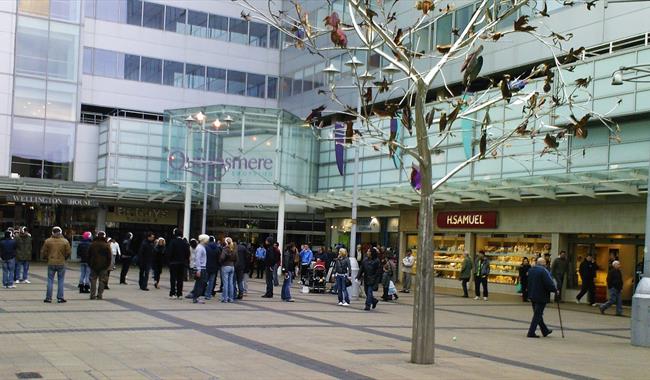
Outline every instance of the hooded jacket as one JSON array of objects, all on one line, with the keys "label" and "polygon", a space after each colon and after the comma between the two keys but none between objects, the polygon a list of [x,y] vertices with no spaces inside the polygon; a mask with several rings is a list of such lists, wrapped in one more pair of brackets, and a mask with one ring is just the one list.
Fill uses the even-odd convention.
[{"label": "hooded jacket", "polygon": [[83,239],[79,244],[77,248],[77,256],[80,260],[81,263],[88,263],[89,251],[92,241],[89,239]]},{"label": "hooded jacket", "polygon": [[4,239],[0,240],[0,256],[4,261],[9,260],[15,259],[16,255],[17,245],[15,239],[14,241],[9,234],[8,238],[6,235]]},{"label": "hooded jacket", "polygon": [[20,261],[28,261],[32,259],[32,238],[30,234],[26,232],[20,232],[15,238],[17,246],[16,259]]},{"label": "hooded jacket", "polygon": [[182,238],[177,236],[170,241],[167,246],[166,255],[169,261],[169,264],[184,264],[188,265],[190,257],[190,247],[189,243]]},{"label": "hooded jacket", "polygon": [[96,237],[90,245],[88,251],[88,263],[91,269],[95,272],[100,272],[106,270],[110,267],[112,258],[112,254],[111,250],[110,245],[105,238],[100,237]]},{"label": "hooded jacket", "polygon": [[70,243],[60,234],[56,234],[58,235],[53,235],[45,241],[41,249],[41,257],[47,261],[48,265],[54,266],[55,265],[64,265],[66,260],[70,258],[71,252],[71,248]]}]

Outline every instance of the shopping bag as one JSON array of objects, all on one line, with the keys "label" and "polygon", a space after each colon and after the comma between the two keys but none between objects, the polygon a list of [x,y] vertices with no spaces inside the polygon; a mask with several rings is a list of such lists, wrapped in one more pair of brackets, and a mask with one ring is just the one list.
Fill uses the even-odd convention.
[{"label": "shopping bag", "polygon": [[395,285],[392,280],[391,280],[389,284],[388,293],[390,295],[395,295],[397,293],[397,289],[396,289]]},{"label": "shopping bag", "polygon": [[517,283],[515,289],[516,289],[516,293],[522,293],[522,287],[521,283]]}]

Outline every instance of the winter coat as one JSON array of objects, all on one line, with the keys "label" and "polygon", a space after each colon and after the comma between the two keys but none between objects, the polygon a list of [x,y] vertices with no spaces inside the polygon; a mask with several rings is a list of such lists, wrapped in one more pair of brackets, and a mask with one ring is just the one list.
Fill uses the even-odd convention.
[{"label": "winter coat", "polygon": [[490,271],[490,263],[486,256],[483,261],[477,259],[475,265],[473,269],[473,271],[476,275],[480,275],[480,278],[485,278],[489,275]]},{"label": "winter coat", "polygon": [[534,303],[548,303],[550,300],[550,293],[555,293],[557,290],[555,283],[547,269],[542,266],[534,266],[528,272],[528,295],[530,300]]},{"label": "winter coat", "polygon": [[19,233],[15,238],[17,246],[16,259],[20,261],[28,261],[32,259],[32,236],[28,233]]},{"label": "winter coat", "polygon": [[221,258],[220,256],[221,265],[224,266],[234,266],[237,261],[237,252],[231,249],[231,248],[227,246],[222,249]]},{"label": "winter coat", "polygon": [[460,273],[459,275],[459,279],[463,280],[467,280],[471,278],[472,273],[473,265],[471,258],[469,256],[465,256],[461,265]]},{"label": "winter coat", "polygon": [[132,247],[133,243],[132,239],[126,239],[122,242],[121,251],[121,256],[126,259],[129,259],[133,257],[135,253]]},{"label": "winter coat", "polygon": [[587,283],[593,283],[596,276],[598,267],[594,261],[590,262],[586,260],[583,260],[579,267],[579,271],[582,282]]},{"label": "winter coat", "polygon": [[222,250],[216,243],[213,242],[208,244],[205,248],[206,248],[206,271],[209,273],[216,273],[219,271],[220,265],[219,261],[221,256]]},{"label": "winter coat", "polygon": [[160,269],[164,266],[165,260],[165,254],[166,246],[156,245],[154,248],[153,262],[152,264],[154,268],[156,268]]},{"label": "winter coat", "polygon": [[523,264],[518,268],[519,278],[519,282],[522,284],[527,284],[528,282],[528,274],[531,267],[531,265],[529,264]]},{"label": "winter coat", "polygon": [[83,239],[79,244],[77,248],[77,257],[79,258],[81,263],[88,263],[89,253],[89,248],[92,242],[90,239]]},{"label": "winter coat", "polygon": [[623,283],[622,273],[621,273],[620,269],[617,269],[613,268],[609,270],[607,277],[607,288],[610,289],[615,288],[618,292],[622,291]]},{"label": "winter coat", "polygon": [[553,262],[551,268],[551,273],[553,277],[554,278],[560,281],[562,280],[564,276],[568,271],[568,260],[560,257],[557,257]]},{"label": "winter coat", "polygon": [[286,272],[292,272],[292,274],[295,270],[295,259],[296,253],[294,250],[288,249],[283,254],[282,263],[283,271]]},{"label": "winter coat", "polygon": [[90,245],[88,251],[88,264],[93,271],[97,273],[106,270],[111,266],[112,256],[110,245],[105,238],[96,237]]},{"label": "winter coat", "polygon": [[154,242],[146,239],[141,243],[138,253],[138,265],[145,268],[150,267],[153,260],[154,254]]},{"label": "winter coat", "polygon": [[17,245],[16,240],[9,238],[5,238],[0,241],[0,256],[4,261],[11,260],[16,258],[17,249]]},{"label": "winter coat", "polygon": [[273,246],[270,246],[266,248],[266,254],[265,258],[264,263],[265,268],[272,269],[279,260],[279,256]]},{"label": "winter coat", "polygon": [[248,250],[246,246],[242,244],[239,244],[236,249],[237,249],[237,259],[235,265],[236,270],[244,273],[248,272],[250,259]]},{"label": "winter coat", "polygon": [[362,261],[359,272],[357,276],[359,280],[363,279],[364,284],[367,286],[374,286],[380,283],[381,273],[380,262],[378,258],[367,258]]},{"label": "winter coat", "polygon": [[176,237],[171,240],[168,244],[166,250],[166,256],[169,260],[169,264],[183,264],[188,265],[190,257],[190,247],[189,243],[180,237]]},{"label": "winter coat", "polygon": [[44,243],[41,249],[41,257],[47,261],[48,265],[52,266],[59,265],[64,265],[66,260],[70,258],[71,254],[71,247],[69,242],[61,235],[56,235],[47,239]]},{"label": "winter coat", "polygon": [[344,257],[346,258],[338,258],[334,260],[334,273],[337,274],[341,274],[350,275],[351,273],[351,268],[350,261],[348,257]]}]

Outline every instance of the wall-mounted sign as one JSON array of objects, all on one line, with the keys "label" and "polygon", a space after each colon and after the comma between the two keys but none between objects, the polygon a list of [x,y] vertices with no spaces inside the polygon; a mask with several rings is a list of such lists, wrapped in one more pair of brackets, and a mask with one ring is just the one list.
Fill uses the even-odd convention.
[{"label": "wall-mounted sign", "polygon": [[448,212],[439,212],[437,215],[437,228],[456,229],[462,228],[467,229],[492,229],[497,228],[497,211],[450,211]]},{"label": "wall-mounted sign", "polygon": [[98,207],[99,203],[97,200],[89,199],[57,197],[34,195],[7,195],[6,200],[10,202],[35,204],[54,205],[74,206],[83,207]]},{"label": "wall-mounted sign", "polygon": [[107,213],[106,220],[108,222],[138,223],[170,225],[175,225],[177,221],[177,214],[176,210],[156,208],[119,207],[115,207],[113,211]]}]

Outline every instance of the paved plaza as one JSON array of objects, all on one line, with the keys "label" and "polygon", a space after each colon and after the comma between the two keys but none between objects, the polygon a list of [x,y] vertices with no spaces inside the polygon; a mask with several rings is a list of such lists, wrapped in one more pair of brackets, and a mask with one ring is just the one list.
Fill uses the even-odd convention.
[{"label": "paved plaza", "polygon": [[163,277],[162,288],[143,293],[134,280],[138,269],[131,270],[129,286],[112,284],[103,301],[91,301],[75,289],[78,272],[73,265],[67,272],[66,304],[43,304],[45,266],[33,266],[32,284],[19,284],[17,289],[0,291],[0,379],[40,377],[47,379],[287,379],[353,378],[404,379],[538,379],[542,378],[609,379],[647,379],[647,361],[650,350],[630,346],[629,317],[601,316],[596,309],[586,305],[562,304],[566,339],[561,338],[555,305],[547,310],[546,319],[555,331],[549,338],[527,340],[525,336],[532,309],[514,297],[496,296],[485,302],[440,293],[437,298],[437,363],[433,367],[409,364],[412,296],[404,295],[395,303],[381,303],[374,312],[365,312],[359,300],[347,308],[337,306],[333,295],[299,294],[297,286],[292,289],[296,303],[280,302],[278,287],[274,299],[261,299],[264,284],[259,280],[250,281],[248,296],[241,302],[226,305],[213,300],[203,304],[168,299],[167,277]]}]

